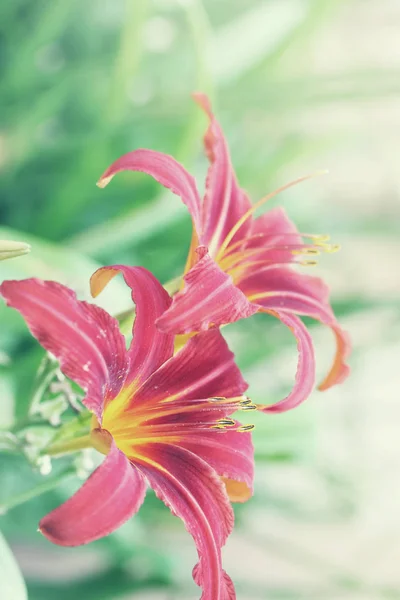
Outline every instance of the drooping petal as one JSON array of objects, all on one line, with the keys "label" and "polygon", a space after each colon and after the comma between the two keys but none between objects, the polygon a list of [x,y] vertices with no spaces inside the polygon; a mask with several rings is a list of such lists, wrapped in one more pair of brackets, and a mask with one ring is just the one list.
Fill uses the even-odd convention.
[{"label": "drooping petal", "polygon": [[263,412],[284,412],[294,408],[300,404],[309,397],[313,389],[315,380],[315,360],[312,339],[307,329],[300,319],[294,315],[281,311],[260,310],[271,314],[275,316],[290,329],[297,340],[298,352],[298,362],[295,383],[289,395],[285,398],[272,405],[266,406],[259,405],[259,409]]},{"label": "drooping petal", "polygon": [[36,279],[28,279],[20,281],[5,281],[0,287],[0,292],[9,306],[18,310],[24,318],[32,334],[46,350],[52,353],[60,362],[61,370],[85,390],[87,395],[83,403],[100,418],[104,400],[116,397],[124,382],[129,365],[124,338],[120,332],[118,322],[99,307],[77,300],[75,293],[71,289],[52,281],[43,281]]},{"label": "drooping petal", "polygon": [[155,321],[168,309],[171,303],[171,298],[156,278],[146,269],[142,267],[129,267],[121,265],[114,265],[98,269],[91,277],[91,288],[92,294],[95,298],[114,276],[121,272],[127,284],[132,289],[132,298],[136,306],[136,313],[133,330],[133,339],[128,352],[130,359],[131,366],[126,383],[137,381],[137,385],[144,381],[167,360],[173,355],[174,336],[160,331],[155,325]]},{"label": "drooping petal", "polygon": [[109,453],[104,461],[92,474],[79,490],[67,501],[44,517],[40,522],[40,530],[51,542],[64,546],[75,546],[88,543],[110,534],[137,512],[143,502],[146,491],[146,485],[142,475],[137,469],[113,443]]},{"label": "drooping petal", "polygon": [[330,306],[329,299],[329,289],[321,279],[303,274],[286,267],[275,267],[251,276],[241,281],[239,286],[250,300],[266,309],[309,316],[318,320],[330,327],[335,335],[337,347],[336,354],[332,368],[320,386],[322,390],[343,382],[348,376],[350,369],[346,362],[351,350],[351,345],[348,334],[339,325]]},{"label": "drooping petal", "polygon": [[[193,97],[207,115],[210,121],[209,126],[204,137],[205,150],[210,162],[206,183],[206,192],[203,207],[203,233],[200,242],[208,247],[212,257],[216,252],[230,230],[249,208],[251,204],[246,194],[238,185],[231,161],[228,146],[220,125],[213,115],[209,99],[204,94],[196,93]],[[244,237],[250,229],[252,223],[248,219],[240,228],[233,238],[235,242]]]},{"label": "drooping petal", "polygon": [[333,364],[330,371],[322,382],[318,386],[319,391],[324,391],[335,385],[339,384],[346,380],[350,373],[350,367],[346,364],[346,360],[349,358],[351,351],[351,340],[349,334],[336,324],[332,329],[334,333],[336,341],[336,352]]},{"label": "drooping petal", "polygon": [[193,220],[194,226],[198,233],[201,234],[201,200],[197,190],[196,183],[194,179],[179,162],[169,155],[159,152],[146,149],[138,149],[122,156],[113,163],[103,174],[98,182],[98,187],[105,187],[117,173],[126,170],[143,172],[151,176],[162,185],[170,190],[175,194],[179,196],[188,209]]},{"label": "drooping petal", "polygon": [[214,397],[229,397],[241,395],[248,387],[234,361],[234,356],[219,330],[215,329],[202,333],[191,338],[183,348],[152,375],[135,394],[134,403],[150,402],[155,403],[164,400],[193,400]]},{"label": "drooping petal", "polygon": [[242,292],[234,285],[230,276],[223,272],[210,256],[205,247],[200,247],[197,251],[200,259],[184,277],[185,287],[174,296],[171,307],[157,320],[157,325],[161,330],[178,334],[183,334],[195,331],[203,331],[211,327],[233,322],[251,315],[255,313],[257,309],[250,303]]},{"label": "drooping petal", "polygon": [[254,450],[251,433],[247,432],[240,432],[227,429],[220,431],[202,431],[197,435],[185,435],[180,438],[179,445],[191,451],[210,464],[224,481],[230,500],[234,502],[245,502],[253,495],[254,466]]},{"label": "drooping petal", "polygon": [[213,469],[204,461],[188,450],[167,444],[154,443],[146,445],[145,452],[138,462],[138,467],[144,474],[159,498],[169,507],[173,514],[182,519],[188,531],[194,539],[199,556],[199,563],[193,572],[194,579],[203,590],[201,600],[235,600],[236,596],[232,582],[222,569],[221,549],[233,527],[234,516],[223,484]]}]

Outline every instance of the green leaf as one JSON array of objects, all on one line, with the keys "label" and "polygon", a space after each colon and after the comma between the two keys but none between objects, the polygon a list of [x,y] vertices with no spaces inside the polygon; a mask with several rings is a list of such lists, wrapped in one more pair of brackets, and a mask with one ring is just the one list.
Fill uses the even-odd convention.
[{"label": "green leaf", "polygon": [[25,584],[22,575],[13,555],[4,537],[0,531],[0,597],[9,600],[27,600],[28,597]]}]

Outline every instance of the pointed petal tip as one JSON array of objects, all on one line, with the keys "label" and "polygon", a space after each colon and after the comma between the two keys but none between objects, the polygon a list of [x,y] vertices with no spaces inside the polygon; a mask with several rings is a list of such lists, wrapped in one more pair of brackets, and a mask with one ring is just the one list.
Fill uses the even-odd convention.
[{"label": "pointed petal tip", "polygon": [[96,298],[102,291],[111,280],[118,274],[118,270],[111,267],[101,267],[93,273],[90,279],[90,291],[93,298]]},{"label": "pointed petal tip", "polygon": [[102,189],[106,187],[113,177],[113,175],[109,176],[102,175],[104,176],[99,177],[101,178],[96,182],[96,186]]},{"label": "pointed petal tip", "polygon": [[351,370],[346,361],[351,353],[352,346],[351,343],[350,336],[347,331],[343,330],[337,324],[331,328],[335,335],[337,348],[334,362],[330,371],[323,381],[319,384],[317,389],[320,391],[325,391],[336,385],[343,383],[350,374]]},{"label": "pointed petal tip", "polygon": [[207,113],[207,115],[211,118],[212,114],[211,103],[209,97],[203,92],[198,92],[193,92],[192,95],[193,100]]},{"label": "pointed petal tip", "polygon": [[322,392],[327,390],[337,385],[344,383],[349,376],[351,371],[350,367],[347,365],[342,365],[340,373],[335,376],[334,378],[329,375],[318,385],[317,389]]}]

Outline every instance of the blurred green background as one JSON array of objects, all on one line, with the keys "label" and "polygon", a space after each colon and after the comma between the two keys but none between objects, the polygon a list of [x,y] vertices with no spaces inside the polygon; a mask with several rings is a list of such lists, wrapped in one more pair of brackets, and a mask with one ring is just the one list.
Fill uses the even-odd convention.
[{"label": "blurred green background", "polygon": [[[315,271],[331,283],[334,308],[353,339],[352,376],[344,386],[314,396],[291,414],[257,418],[255,433],[257,474],[255,498],[237,510],[237,525],[224,552],[225,567],[234,579],[240,600],[370,600],[400,597],[399,441],[399,290],[399,190],[398,149],[400,129],[400,4],[395,0],[71,0],[4,0],[0,5],[0,239],[18,239],[32,243],[31,255],[0,264],[0,279],[33,276],[56,279],[76,289],[81,297],[88,297],[88,277],[98,265],[117,262],[147,266],[164,282],[181,273],[190,237],[190,221],[180,201],[142,174],[119,175],[104,191],[94,185],[108,164],[124,152],[143,146],[171,153],[196,175],[201,187],[207,166],[200,139],[207,123],[189,97],[193,90],[207,91],[226,133],[239,180],[255,200],[281,184],[316,169],[329,168],[330,174],[289,190],[270,204],[284,206],[303,232],[329,233],[343,251],[323,258]],[[0,431],[0,509],[15,496],[62,477],[59,487],[2,514],[0,526],[23,572],[31,600],[196,599],[200,595],[189,574],[196,559],[193,543],[178,520],[149,493],[141,513],[118,532],[85,548],[68,550],[52,546],[36,532],[39,518],[73,492],[81,481],[70,473],[70,459],[55,461],[51,474],[34,472],[26,459],[11,452],[8,436]],[[296,365],[295,343],[279,324],[260,316],[224,330],[249,383],[253,401],[276,401],[289,391]],[[0,305],[0,426],[5,430],[25,417],[43,352],[27,333],[21,318]],[[313,325],[320,377],[325,372],[334,351],[330,332]],[[129,294],[117,280],[98,302],[115,313],[130,307]],[[17,581],[6,546],[0,545],[0,585]],[[14,587],[0,596],[6,600],[21,600]]]}]

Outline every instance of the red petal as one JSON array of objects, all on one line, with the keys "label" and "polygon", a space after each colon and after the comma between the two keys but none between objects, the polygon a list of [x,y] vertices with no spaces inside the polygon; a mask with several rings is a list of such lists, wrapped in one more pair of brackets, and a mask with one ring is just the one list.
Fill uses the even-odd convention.
[{"label": "red petal", "polygon": [[[213,256],[231,229],[244,213],[250,208],[251,204],[246,194],[239,188],[231,162],[228,146],[220,126],[213,114],[209,100],[205,94],[193,94],[196,101],[209,117],[210,123],[204,138],[205,150],[211,164],[208,171],[203,209],[203,234],[200,242],[209,247],[210,253]],[[247,234],[252,223],[249,218],[241,227],[232,240],[237,241]]]},{"label": "red petal", "polygon": [[43,518],[40,523],[40,530],[51,542],[65,546],[74,546],[88,543],[110,534],[137,512],[143,502],[146,491],[146,485],[141,474],[117,448],[113,442],[110,452],[102,464],[92,474],[79,490],[68,500]]},{"label": "red petal", "polygon": [[331,327],[336,337],[337,349],[334,363],[329,373],[319,388],[326,389],[345,380],[350,371],[346,362],[351,350],[351,346],[348,334],[340,327],[329,304],[329,292],[328,288],[321,279],[302,274],[286,267],[276,267],[251,276],[241,281],[239,286],[250,300],[266,309],[274,311],[283,311],[312,317]]},{"label": "red petal", "polygon": [[242,318],[250,316],[256,312],[257,308],[249,302],[243,293],[234,285],[230,276],[223,272],[210,256],[204,247],[199,247],[197,251],[200,259],[184,277],[185,285],[183,290],[175,295],[171,306],[157,322],[157,326],[164,331],[179,334],[189,333],[195,331],[203,331],[211,327],[234,322]]},{"label": "red petal", "polygon": [[262,240],[261,245],[275,245],[283,243],[288,235],[293,236],[293,234],[297,234],[297,236],[291,238],[291,243],[301,243],[302,239],[295,225],[289,218],[283,208],[279,207],[270,210],[253,221],[250,235],[253,236],[258,234],[262,234],[269,237],[259,238]]},{"label": "red petal", "polygon": [[315,360],[312,339],[308,331],[303,323],[298,317],[282,311],[265,311],[279,318],[292,332],[297,339],[298,349],[298,363],[295,383],[291,392],[287,397],[272,405],[258,407],[264,412],[283,412],[294,408],[300,404],[309,397],[313,389],[315,380]]},{"label": "red petal", "polygon": [[251,433],[232,431],[227,429],[219,432],[213,431],[202,431],[198,436],[186,435],[180,438],[179,445],[199,456],[214,468],[219,476],[223,478],[231,501],[243,502],[249,499],[253,493],[254,467],[254,450]]},{"label": "red petal", "polygon": [[174,356],[157,370],[143,385],[135,395],[134,403],[149,402],[155,403],[160,400],[169,399],[190,400],[217,397],[224,397],[228,398],[242,394],[248,387],[234,361],[234,356],[218,329],[199,334],[190,339],[184,347]]},{"label": "red petal", "polygon": [[172,513],[182,519],[189,533],[193,536],[199,556],[199,564],[193,573],[196,583],[204,589],[200,600],[235,600],[236,596],[231,579],[222,571],[221,548],[233,527],[234,516],[223,484],[215,472],[208,464],[192,453],[184,449],[165,444],[154,443],[146,445],[146,456],[140,462],[139,468],[145,475],[159,498],[171,509]]},{"label": "red petal", "polygon": [[200,234],[201,230],[201,202],[194,179],[179,162],[169,155],[159,152],[146,149],[140,149],[126,154],[115,161],[103,174],[98,182],[99,187],[105,187],[117,172],[128,170],[133,171],[139,171],[148,174],[165,187],[169,189],[175,194],[179,196],[188,209],[192,217],[195,228]]},{"label": "red petal", "polygon": [[5,281],[0,287],[0,292],[8,304],[19,311],[26,321],[33,335],[45,349],[52,353],[59,360],[62,371],[84,389],[88,393],[83,403],[100,418],[104,399],[115,398],[124,383],[129,362],[127,358],[124,338],[120,332],[117,321],[99,307],[77,300],[75,293],[67,287],[52,281],[43,281],[36,279],[27,279],[20,281]]},{"label": "red petal", "polygon": [[167,310],[171,303],[171,298],[156,278],[147,270],[142,267],[127,267],[119,264],[98,269],[91,278],[91,290],[94,297],[98,295],[112,278],[120,272],[123,274],[125,281],[132,291],[132,298],[136,306],[136,315],[133,330],[133,340],[129,350],[131,369],[128,376],[127,384],[136,379],[139,383],[144,381],[167,360],[173,355],[174,335],[162,333],[155,325],[155,321]]}]

